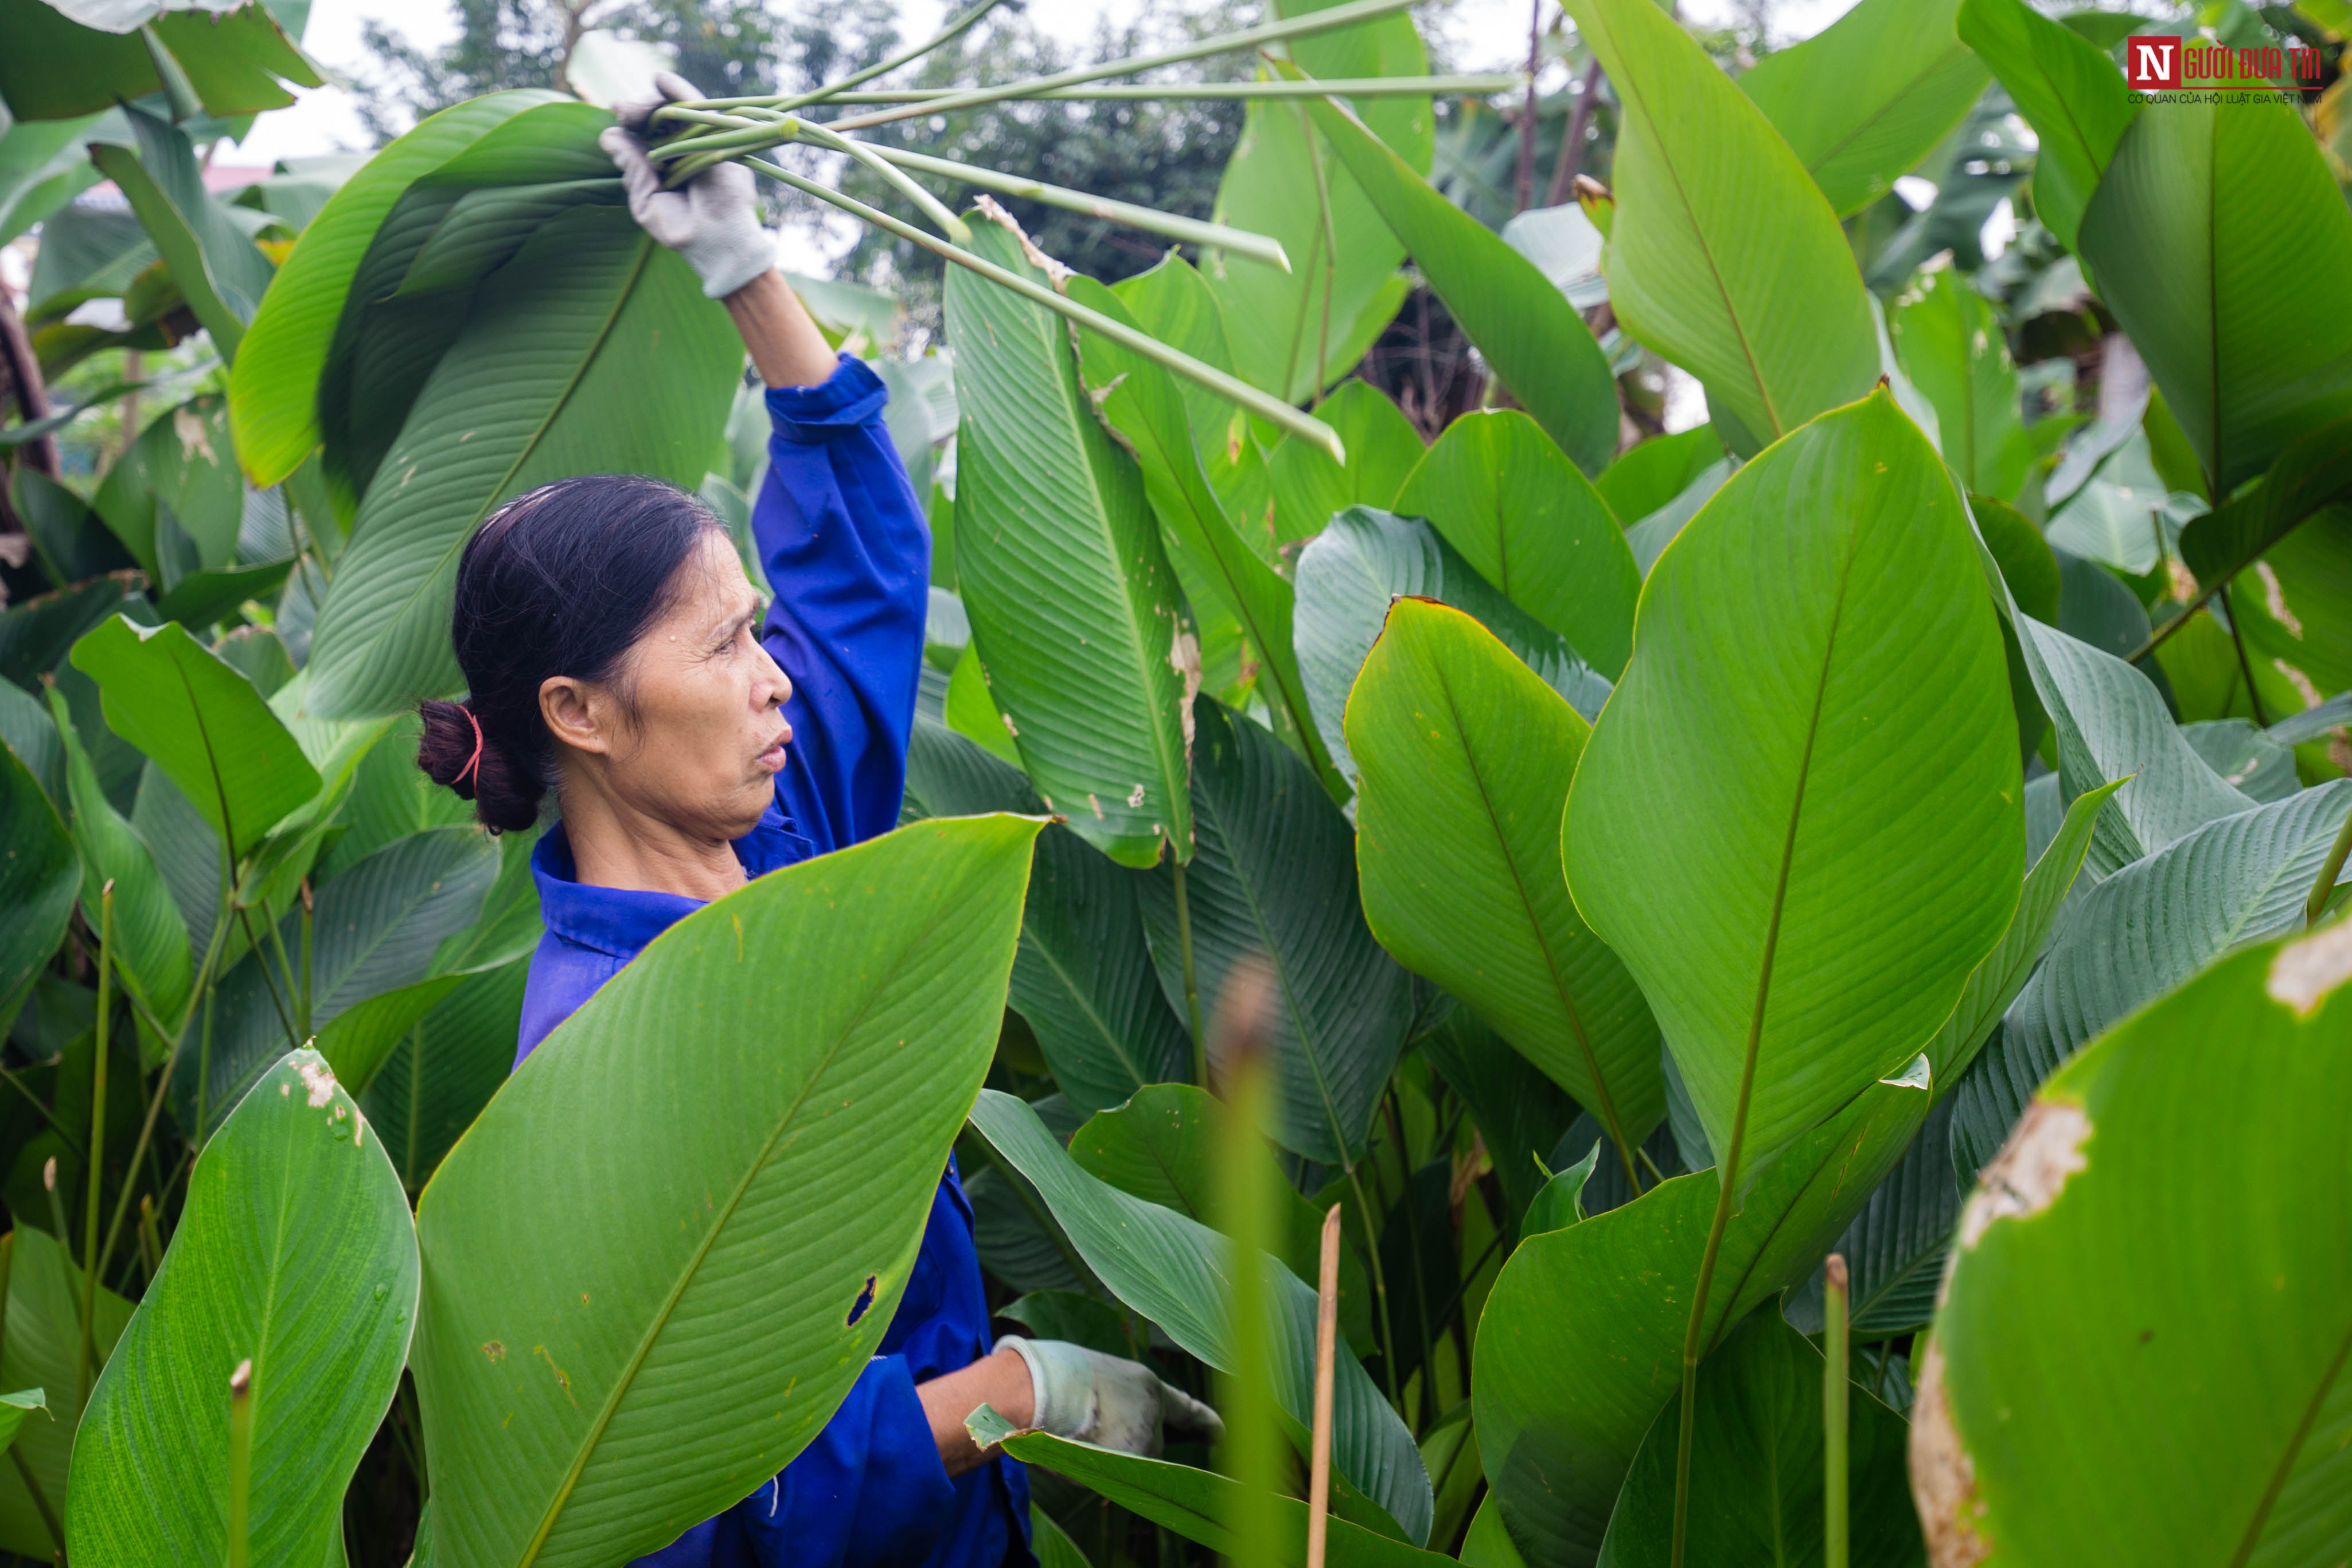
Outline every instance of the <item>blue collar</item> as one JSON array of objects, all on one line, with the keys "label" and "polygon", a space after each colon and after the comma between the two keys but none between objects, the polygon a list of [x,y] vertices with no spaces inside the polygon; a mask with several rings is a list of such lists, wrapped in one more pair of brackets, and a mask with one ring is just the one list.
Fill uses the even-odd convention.
[{"label": "blue collar", "polygon": [[[581,883],[563,825],[559,820],[544,833],[532,851],[532,869],[546,929],[566,941],[626,962],[673,923],[704,906],[704,901],[665,892],[609,888]],[[748,877],[756,878],[814,857],[814,844],[796,832],[772,800],[753,830],[731,845]]]}]

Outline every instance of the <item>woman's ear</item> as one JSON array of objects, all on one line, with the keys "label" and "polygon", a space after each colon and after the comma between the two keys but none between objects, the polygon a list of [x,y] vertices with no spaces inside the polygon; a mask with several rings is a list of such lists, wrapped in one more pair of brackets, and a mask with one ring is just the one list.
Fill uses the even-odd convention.
[{"label": "woman's ear", "polygon": [[613,716],[609,697],[599,686],[572,678],[558,676],[546,679],[540,689],[539,702],[544,722],[553,738],[561,744],[580,752],[608,754],[614,750]]}]

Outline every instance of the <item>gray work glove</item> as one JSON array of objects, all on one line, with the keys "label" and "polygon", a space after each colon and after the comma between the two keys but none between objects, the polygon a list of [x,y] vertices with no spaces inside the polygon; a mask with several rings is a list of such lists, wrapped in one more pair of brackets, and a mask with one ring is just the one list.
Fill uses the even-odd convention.
[{"label": "gray work glove", "polygon": [[997,1342],[997,1349],[1012,1348],[1026,1362],[1033,1380],[1034,1409],[1032,1426],[1059,1436],[1134,1455],[1155,1458],[1162,1451],[1163,1433],[1213,1441],[1223,1436],[1223,1423],[1213,1409],[1162,1382],[1149,1367],[1065,1342],[1007,1337]]},{"label": "gray work glove", "polygon": [[675,72],[662,71],[654,78],[661,98],[621,106],[615,111],[620,123],[603,132],[598,142],[622,172],[632,217],[656,242],[680,254],[704,283],[706,296],[719,300],[744,287],[775,265],[776,239],[758,223],[752,172],[731,161],[708,168],[676,190],[662,190],[660,173],[646,156],[643,142],[653,112],[667,102],[701,99],[700,91]]}]

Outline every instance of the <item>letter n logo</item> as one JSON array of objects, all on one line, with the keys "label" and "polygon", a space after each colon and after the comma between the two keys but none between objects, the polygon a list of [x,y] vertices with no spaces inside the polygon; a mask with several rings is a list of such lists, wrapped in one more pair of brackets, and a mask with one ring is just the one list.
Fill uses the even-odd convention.
[{"label": "letter n logo", "polygon": [[2179,38],[2168,37],[2133,36],[2126,40],[2127,86],[2137,90],[2179,89],[2181,85]]}]

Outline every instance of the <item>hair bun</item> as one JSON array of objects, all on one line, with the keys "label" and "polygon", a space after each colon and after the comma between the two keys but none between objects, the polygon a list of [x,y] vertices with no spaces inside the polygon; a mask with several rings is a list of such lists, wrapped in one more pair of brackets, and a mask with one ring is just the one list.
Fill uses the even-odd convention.
[{"label": "hair bun", "polygon": [[428,700],[418,705],[422,726],[416,760],[419,767],[437,784],[475,803],[477,818],[493,831],[520,831],[535,825],[544,785],[514,767],[500,747],[488,738],[468,704]]}]

